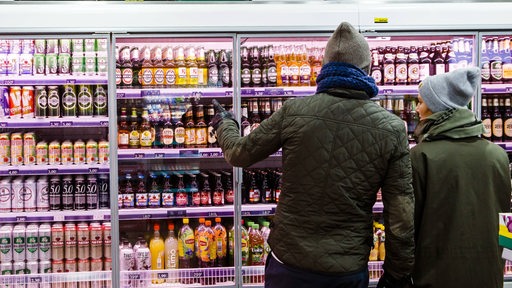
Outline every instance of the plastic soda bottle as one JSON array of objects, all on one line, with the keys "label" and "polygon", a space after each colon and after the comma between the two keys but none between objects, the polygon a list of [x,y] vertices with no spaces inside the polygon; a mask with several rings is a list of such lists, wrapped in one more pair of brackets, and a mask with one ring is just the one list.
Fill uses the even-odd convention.
[{"label": "plastic soda bottle", "polygon": [[201,259],[199,253],[199,233],[203,233],[202,232],[205,228],[205,218],[199,218],[199,224],[194,230],[194,237],[195,241],[194,243],[195,255],[197,262],[195,266],[200,267],[201,267]]},{"label": "plastic soda bottle", "polygon": [[263,227],[261,229],[261,234],[264,240],[264,252],[263,259],[265,264],[266,262],[266,260],[270,252],[270,247],[268,244],[268,238],[270,233],[270,229],[269,227],[270,223],[268,221],[264,221],[263,223]]},{"label": "plastic soda bottle", "polygon": [[[164,255],[165,265],[165,269],[178,269],[178,241],[175,235],[174,230],[174,224],[169,222],[168,227],[169,233],[165,241],[165,251]],[[169,277],[168,282],[172,283],[176,282],[176,277]],[[169,275],[172,276],[174,275]]]},{"label": "plastic soda bottle", "polygon": [[[151,269],[151,254],[146,242],[144,239],[140,239],[139,246],[135,252],[135,269],[139,271],[141,275],[141,279],[137,280],[139,285],[135,285],[138,287],[147,287],[151,284],[149,282],[150,276],[148,272],[141,272]],[[134,249],[135,251],[135,246]]]},{"label": "plastic soda bottle", "polygon": [[[178,236],[178,259],[179,268],[192,268],[192,263],[194,256],[194,243],[195,241],[194,236],[194,232],[189,225],[189,219],[184,217],[183,221],[183,225],[180,230]],[[191,284],[194,279],[189,279],[181,279],[181,283],[186,284]]]},{"label": "plastic soda bottle", "polygon": [[228,264],[226,263],[227,257],[227,234],[226,229],[221,223],[221,218],[217,217],[215,220],[216,224],[214,228],[215,237],[214,237],[216,253],[216,261],[215,266],[218,267],[224,267]]},{"label": "plastic soda bottle", "polygon": [[[151,238],[149,247],[151,256],[151,270],[164,270],[164,241],[160,234],[160,226],[157,222],[154,225],[154,233],[152,238]],[[152,278],[152,283],[158,284],[163,283],[163,279],[157,279],[156,274],[154,274]]]}]

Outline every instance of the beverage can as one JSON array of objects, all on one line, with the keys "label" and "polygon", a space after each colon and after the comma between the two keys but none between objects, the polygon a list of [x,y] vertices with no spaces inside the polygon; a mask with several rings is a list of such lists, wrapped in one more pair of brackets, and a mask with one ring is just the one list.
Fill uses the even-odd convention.
[{"label": "beverage can", "polygon": [[13,270],[13,266],[11,261],[7,262],[1,262],[0,267],[0,271],[1,275],[10,275],[14,274]]},{"label": "beverage can", "polygon": [[88,164],[97,164],[98,162],[98,143],[94,140],[90,139],[92,140],[87,141],[86,146],[86,160]]},{"label": "beverage can", "polygon": [[97,74],[100,76],[107,76],[108,72],[108,56],[107,52],[99,52],[98,54],[97,52],[96,60]]},{"label": "beverage can", "polygon": [[16,262],[21,261],[21,262],[25,261],[26,257],[26,229],[25,224],[16,224],[13,229],[13,258],[14,262]]},{"label": "beverage can", "polygon": [[91,259],[101,259],[103,256],[103,232],[101,224],[98,222],[91,222],[89,228],[90,226],[90,255]]},{"label": "beverage can", "polygon": [[71,39],[59,39],[59,46],[58,53],[71,53]]},{"label": "beverage can", "polygon": [[87,84],[82,84],[78,86],[78,93],[77,97],[78,107],[78,115],[81,116],[92,116],[93,114],[93,95],[92,86]]},{"label": "beverage can", "polygon": [[85,39],[84,40],[84,52],[96,52],[97,42],[97,40],[93,38],[87,38]]},{"label": "beverage can", "polygon": [[22,165],[23,163],[23,138],[22,133],[15,132],[17,133],[11,133],[11,140],[10,138],[11,148],[11,165],[15,166]]},{"label": "beverage can", "polygon": [[67,260],[75,260],[77,257],[77,229],[76,224],[72,223],[66,223],[64,227],[64,258]]},{"label": "beverage can", "polygon": [[7,54],[7,75],[12,75],[16,76],[19,75],[20,54],[19,54],[9,53],[11,54]]},{"label": "beverage can", "polygon": [[[89,259],[90,255],[90,250],[91,238],[89,224],[81,222],[83,223],[78,223],[77,228],[78,250],[77,254],[78,259]],[[78,271],[81,272],[83,271]]]},{"label": "beverage can", "polygon": [[104,271],[112,271],[112,258],[105,258],[104,261]]},{"label": "beverage can", "polygon": [[26,228],[26,258],[27,262],[32,261],[37,261],[39,258],[39,232],[38,230],[39,228],[37,224],[31,223]]},{"label": "beverage can", "polygon": [[49,54],[48,52],[45,57],[45,74],[48,75],[56,75],[58,71],[58,54],[54,53]]},{"label": "beverage can", "polygon": [[46,118],[48,113],[48,96],[46,90],[46,86],[35,86],[35,90],[34,94],[35,100],[35,109],[34,113],[36,118]]},{"label": "beverage can", "polygon": [[61,163],[64,165],[69,165],[73,164],[74,160],[73,149],[73,144],[71,141],[67,140],[65,140],[61,145]]},{"label": "beverage can", "polygon": [[58,65],[57,70],[59,75],[69,75],[71,71],[71,55],[68,53],[61,53],[59,54],[58,55]]},{"label": "beverage can", "polygon": [[55,141],[50,142],[49,146],[49,150],[48,155],[49,153],[48,162],[51,165],[60,165],[61,163],[61,147],[59,141],[55,140]]},{"label": "beverage can", "polygon": [[21,41],[20,39],[10,39],[9,41],[8,39],[9,47],[9,53],[16,54],[21,54],[22,50]]},{"label": "beverage can", "polygon": [[74,154],[73,159],[74,159],[74,163],[78,165],[81,164],[85,164],[86,162],[86,147],[85,143],[81,140],[79,139],[74,142],[73,150]]},{"label": "beverage can", "polygon": [[108,94],[108,90],[106,86],[104,85],[96,85],[94,91],[93,100],[94,116],[107,116],[107,112],[108,108],[107,106]]},{"label": "beverage can", "polygon": [[80,53],[84,52],[84,43],[83,39],[72,39],[72,52],[75,53],[79,52]]},{"label": "beverage can", "polygon": [[72,55],[71,62],[71,73],[74,75],[78,76],[85,75],[85,70],[84,57],[83,53],[78,53],[74,52]]},{"label": "beverage can", "polygon": [[99,209],[108,209],[110,206],[110,202],[109,183],[109,179],[107,174],[100,174],[98,178],[98,203]]},{"label": "beverage can", "polygon": [[51,263],[51,269],[52,273],[61,273],[65,272],[64,261],[65,260],[52,260]]},{"label": "beverage can", "polygon": [[84,61],[85,71],[85,75],[92,76],[96,75],[97,69],[96,57],[96,53],[87,53],[87,51],[84,55]]},{"label": "beverage can", "polygon": [[32,212],[37,210],[37,203],[36,205],[37,199],[37,194],[36,181],[35,177],[31,176],[32,177],[29,177],[24,180],[22,196],[23,198],[23,203],[24,211],[27,212]]},{"label": "beverage can", "polygon": [[34,55],[32,54],[20,54],[19,61],[19,74],[22,75],[33,75],[33,65]]},{"label": "beverage can", "polygon": [[10,49],[8,40],[4,39],[2,40],[0,40],[0,54],[8,54],[10,52],[9,47]]},{"label": "beverage can", "polygon": [[73,180],[71,175],[64,175],[62,178],[62,209],[65,210],[73,210],[74,208],[74,191]]},{"label": "beverage can", "polygon": [[42,176],[37,179],[36,186],[36,207],[37,211],[49,211],[49,188],[48,181],[46,176]]},{"label": "beverage can", "polygon": [[101,258],[91,258],[90,263],[90,271],[103,271],[103,259]]},{"label": "beverage can", "polygon": [[50,260],[40,260],[39,265],[39,273],[43,274],[52,273],[52,264]]},{"label": "beverage can", "polygon": [[105,140],[101,140],[98,144],[98,159],[99,164],[108,164],[109,162],[109,142]]},{"label": "beverage can", "polygon": [[60,178],[59,176],[54,176],[50,178],[49,189],[49,205],[50,211],[55,211],[62,210],[62,190]]},{"label": "beverage can", "polygon": [[85,210],[86,208],[86,193],[87,187],[86,185],[84,176],[78,174],[75,178],[74,196],[75,206],[75,210]]},{"label": "beverage can", "polygon": [[[102,223],[103,237],[103,254],[105,258],[111,258],[112,253],[111,252],[112,237],[111,232],[111,223],[109,222],[104,222]],[[106,268],[105,266],[105,270],[108,271]]]},{"label": "beverage can", "polygon": [[58,53],[59,52],[58,47],[59,47],[58,43],[58,39],[46,39],[46,54]]},{"label": "beverage can", "polygon": [[108,52],[108,43],[107,38],[98,38],[100,39],[96,39],[96,51],[99,52]]},{"label": "beverage can", "polygon": [[11,212],[12,206],[12,198],[13,196],[11,182],[10,178],[6,177],[0,180],[0,212]]},{"label": "beverage can", "polygon": [[48,98],[48,117],[60,117],[60,95],[59,91],[58,86],[48,86],[48,92],[47,90]]},{"label": "beverage can", "polygon": [[98,186],[97,179],[95,175],[90,175],[87,177],[86,190],[86,209],[89,210],[93,210],[98,209]]},{"label": "beverage can", "polygon": [[10,137],[11,139],[10,133],[6,132],[8,133],[0,133],[0,166],[5,166],[10,164],[11,162],[11,144]]},{"label": "beverage can", "polygon": [[41,141],[36,144],[36,164],[39,165],[47,165],[49,162],[49,148],[47,142],[43,141]]},{"label": "beverage can", "polygon": [[35,165],[36,163],[36,136],[34,132],[25,132],[23,135],[23,145],[24,165]]},{"label": "beverage can", "polygon": [[[10,106],[9,87],[7,86],[0,86],[0,118],[6,118],[10,117]],[[1,62],[1,57],[0,59],[0,64]],[[0,73],[1,75],[1,70]]]},{"label": "beverage can", "polygon": [[[4,54],[0,53],[0,63],[3,63],[7,64],[8,62],[8,54]],[[0,76],[8,75],[7,74],[7,65],[2,65],[4,64],[0,65]],[[0,49],[1,51],[1,46]]]},{"label": "beverage can", "polygon": [[24,191],[24,187],[23,178],[21,177],[16,177],[12,182],[12,211],[15,212],[22,212],[24,209],[23,195]]},{"label": "beverage can", "polygon": [[10,86],[9,95],[9,104],[10,118],[13,119],[17,119],[22,117],[22,93],[21,86]]},{"label": "beverage can", "polygon": [[39,243],[39,259],[41,262],[45,261],[49,261],[52,257],[52,227],[47,223],[43,223],[41,224],[40,224],[38,229]]},{"label": "beverage can", "polygon": [[62,101],[62,116],[65,117],[76,117],[77,115],[77,101],[76,88],[74,84],[67,84],[63,86]]},{"label": "beverage can", "polygon": [[13,226],[10,224],[5,224],[0,227],[0,262],[3,263],[10,263],[13,259]]},{"label": "beverage can", "polygon": [[34,118],[34,86],[23,86],[22,89],[22,117],[25,118]]},{"label": "beverage can", "polygon": [[24,54],[34,54],[35,52],[35,43],[34,39],[22,39],[21,42],[21,53]]},{"label": "beverage can", "polygon": [[91,262],[88,257],[83,259],[78,259],[77,264],[77,271],[80,272],[86,272],[91,271]]},{"label": "beverage can", "polygon": [[[55,261],[55,260],[60,261],[64,260],[64,238],[65,240],[64,229],[62,223],[54,223],[51,227],[51,259]],[[53,273],[58,271],[52,269]],[[53,264],[52,267],[53,269]]]},{"label": "beverage can", "polygon": [[36,75],[43,75],[45,74],[46,66],[46,56],[45,54],[37,53],[33,55],[33,63],[34,65],[33,70],[33,74]]},{"label": "beverage can", "polygon": [[26,266],[24,261],[15,261],[13,264],[13,268],[14,274],[18,275],[19,274],[25,274],[25,270]]}]

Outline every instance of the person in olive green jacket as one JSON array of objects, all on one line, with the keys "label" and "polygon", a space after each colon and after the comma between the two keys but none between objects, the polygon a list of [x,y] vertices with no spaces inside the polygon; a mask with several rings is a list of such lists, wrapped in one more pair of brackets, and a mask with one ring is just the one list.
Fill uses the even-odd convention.
[{"label": "person in olive green jacket", "polygon": [[485,127],[466,106],[476,93],[481,76],[478,68],[461,68],[449,73],[428,77],[420,84],[417,111],[421,120],[415,131],[419,144],[411,149],[411,158],[413,169],[413,182],[415,193],[415,220],[416,260],[413,275],[415,287],[440,287],[489,288],[504,287],[504,261],[501,257],[502,250],[498,244],[499,212],[510,212],[511,196],[511,183],[508,157],[506,152],[499,146],[480,137]]},{"label": "person in olive green jacket", "polygon": [[246,136],[241,137],[239,127],[231,113],[225,111],[214,101],[218,112],[215,118],[218,141],[226,160],[234,166],[247,167],[282,149],[282,190],[273,221],[268,241],[272,251],[266,263],[265,287],[368,287],[368,260],[373,241],[373,209],[378,191],[382,190],[386,239],[385,276],[381,279],[380,287],[404,287],[412,271],[414,250],[413,210],[414,202],[408,141],[403,121],[370,99],[379,93],[375,82],[368,74],[371,61],[369,46],[364,37],[347,22],[340,24],[327,43],[322,68],[317,80],[317,93],[309,97],[287,100],[282,107]]}]

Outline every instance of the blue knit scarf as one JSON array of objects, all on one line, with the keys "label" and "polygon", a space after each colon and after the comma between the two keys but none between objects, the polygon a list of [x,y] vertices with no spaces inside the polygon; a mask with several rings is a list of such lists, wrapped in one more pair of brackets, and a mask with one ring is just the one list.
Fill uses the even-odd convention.
[{"label": "blue knit scarf", "polygon": [[330,62],[322,66],[320,73],[316,79],[317,85],[316,93],[326,92],[331,89],[342,88],[364,91],[370,98],[375,97],[378,93],[378,88],[373,78],[366,73],[361,69],[351,64],[340,62]]}]

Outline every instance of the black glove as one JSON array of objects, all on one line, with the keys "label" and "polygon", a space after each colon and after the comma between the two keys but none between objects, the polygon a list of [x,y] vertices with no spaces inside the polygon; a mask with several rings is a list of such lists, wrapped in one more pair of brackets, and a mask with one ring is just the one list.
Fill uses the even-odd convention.
[{"label": "black glove", "polygon": [[235,120],[235,116],[229,111],[226,111],[220,104],[217,100],[213,99],[212,102],[214,106],[216,113],[211,122],[214,129],[217,130],[224,120],[229,119],[235,122],[239,128],[238,122]]},{"label": "black glove", "polygon": [[382,276],[380,278],[378,283],[376,287],[379,288],[404,288],[413,287],[412,284],[412,280],[410,276],[403,277],[402,279],[397,279],[392,276],[388,273],[384,272]]}]

